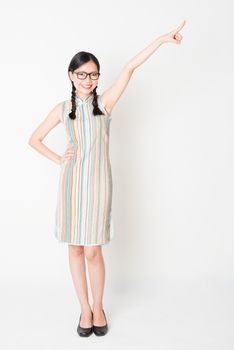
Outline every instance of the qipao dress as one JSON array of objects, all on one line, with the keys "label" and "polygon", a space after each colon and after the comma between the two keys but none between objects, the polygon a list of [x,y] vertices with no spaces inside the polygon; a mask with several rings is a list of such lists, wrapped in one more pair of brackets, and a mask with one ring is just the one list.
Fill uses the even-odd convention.
[{"label": "qipao dress", "polygon": [[65,242],[69,244],[89,246],[107,244],[114,237],[114,227],[111,214],[112,210],[112,196],[113,188],[111,166],[109,154],[109,140],[111,116],[105,109],[102,103],[100,94],[97,98],[99,108],[105,115],[94,115],[92,102],[93,100],[93,93],[84,100],[76,95],[76,119],[72,120],[69,116],[71,109],[71,100],[66,100],[61,103],[61,113],[60,118],[65,128],[67,139],[67,146],[74,147],[74,155],[72,159],[64,160],[60,166],[60,171],[57,195],[57,204],[55,212],[55,225],[54,234],[59,242]]}]

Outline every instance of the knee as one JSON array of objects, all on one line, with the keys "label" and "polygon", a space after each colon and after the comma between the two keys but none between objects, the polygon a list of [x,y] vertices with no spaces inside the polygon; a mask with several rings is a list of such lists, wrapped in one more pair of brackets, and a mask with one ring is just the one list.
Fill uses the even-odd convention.
[{"label": "knee", "polygon": [[75,257],[79,256],[83,254],[84,254],[84,247],[82,246],[78,246],[69,244],[69,254]]},{"label": "knee", "polygon": [[86,247],[88,246],[84,247],[84,252],[85,256],[87,259],[88,260],[92,261],[97,260],[101,258],[101,248],[99,247]]}]

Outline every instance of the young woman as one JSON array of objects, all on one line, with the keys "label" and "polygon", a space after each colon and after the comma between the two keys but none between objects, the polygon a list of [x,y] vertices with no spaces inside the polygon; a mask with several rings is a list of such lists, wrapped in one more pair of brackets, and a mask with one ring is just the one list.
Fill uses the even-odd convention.
[{"label": "young woman", "polygon": [[[105,268],[101,246],[110,242],[113,237],[113,225],[111,217],[112,191],[112,178],[109,154],[109,130],[112,110],[127,86],[130,79],[135,69],[143,63],[164,43],[170,43],[181,44],[182,37],[179,32],[185,24],[184,20],[181,25],[172,31],[155,39],[151,44],[134,57],[124,66],[115,82],[99,96],[97,90],[100,73],[100,67],[98,59],[92,53],[81,51],[72,58],[68,68],[68,73],[72,86],[72,93],[71,100],[66,100],[57,104],[32,134],[28,143],[39,152],[61,166],[56,212],[55,236],[59,241],[68,243],[69,264],[74,285],[81,307],[81,312],[77,331],[80,336],[89,336],[93,332],[97,335],[106,335],[108,328],[107,321],[103,307],[103,296],[105,276]],[[61,121],[64,125],[67,135],[67,147],[65,153],[61,156],[55,153],[42,142],[46,135]],[[93,299],[92,309],[89,303],[85,261],[86,257]]]}]

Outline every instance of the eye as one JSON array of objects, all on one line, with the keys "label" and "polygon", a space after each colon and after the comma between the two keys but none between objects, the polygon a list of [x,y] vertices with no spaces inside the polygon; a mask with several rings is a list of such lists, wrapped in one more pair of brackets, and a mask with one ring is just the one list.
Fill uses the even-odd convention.
[{"label": "eye", "polygon": [[83,78],[86,77],[86,73],[82,72],[78,72],[80,73],[77,73],[77,75],[79,78]]}]

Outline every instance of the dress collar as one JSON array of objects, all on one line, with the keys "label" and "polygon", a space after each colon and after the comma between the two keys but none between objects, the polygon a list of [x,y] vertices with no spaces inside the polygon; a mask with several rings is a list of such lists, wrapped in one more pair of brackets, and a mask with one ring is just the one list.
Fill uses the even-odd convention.
[{"label": "dress collar", "polygon": [[76,102],[81,103],[85,103],[90,101],[93,97],[93,93],[90,94],[90,95],[83,100],[77,95],[75,97]]}]

